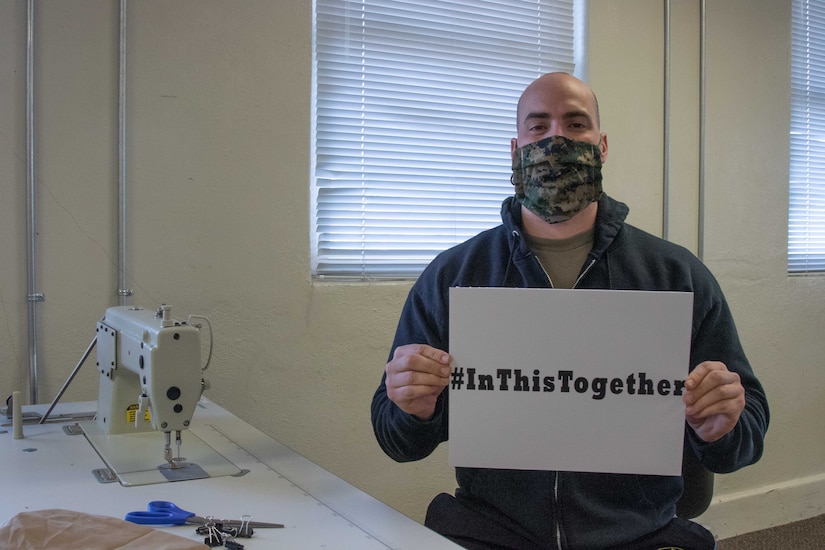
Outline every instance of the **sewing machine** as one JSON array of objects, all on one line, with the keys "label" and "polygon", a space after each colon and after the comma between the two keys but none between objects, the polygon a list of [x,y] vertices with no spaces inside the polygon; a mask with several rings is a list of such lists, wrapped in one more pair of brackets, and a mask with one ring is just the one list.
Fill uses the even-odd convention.
[{"label": "sewing machine", "polygon": [[[110,436],[160,431],[164,434],[163,457],[166,463],[158,468],[179,469],[198,466],[186,462],[181,456],[181,432],[189,427],[205,385],[201,363],[201,341],[199,327],[171,318],[171,306],[163,305],[156,311],[130,306],[110,307],[97,325],[97,363],[99,374],[98,410],[94,423],[81,424],[87,436],[103,457],[101,449],[92,438],[108,441]],[[171,445],[171,432],[175,432],[176,452],[173,456]],[[127,447],[123,444],[116,444],[123,450]]]}]

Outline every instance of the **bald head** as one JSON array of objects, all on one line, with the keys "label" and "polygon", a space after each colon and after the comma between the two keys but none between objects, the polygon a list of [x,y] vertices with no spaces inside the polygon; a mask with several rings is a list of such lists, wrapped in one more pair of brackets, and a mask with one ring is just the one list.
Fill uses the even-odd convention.
[{"label": "bald head", "polygon": [[526,87],[519,100],[517,108],[517,139],[511,141],[511,150],[553,136],[561,136],[571,139],[599,145],[602,151],[602,163],[607,159],[607,135],[601,134],[598,103],[595,95],[591,88],[579,79],[567,73],[555,72],[543,75]]},{"label": "bald head", "polygon": [[530,96],[534,94],[566,94],[570,93],[589,97],[592,102],[590,106],[592,116],[597,127],[600,127],[600,117],[597,97],[591,88],[581,80],[567,73],[561,72],[552,72],[541,76],[528,85],[520,97],[517,106],[517,119],[520,124],[522,120],[522,107],[525,100],[525,96]]}]

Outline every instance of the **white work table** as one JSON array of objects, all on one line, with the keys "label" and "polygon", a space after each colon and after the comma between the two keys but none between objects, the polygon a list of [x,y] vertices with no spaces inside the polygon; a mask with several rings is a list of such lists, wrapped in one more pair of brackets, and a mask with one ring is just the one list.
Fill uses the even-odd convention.
[{"label": "white work table", "polygon": [[[227,476],[126,487],[117,482],[101,484],[91,472],[106,466],[84,435],[68,435],[62,427],[75,421],[56,421],[60,416],[73,413],[95,411],[96,402],[58,404],[45,424],[24,423],[24,439],[14,439],[11,421],[0,426],[0,483],[4,496],[0,501],[0,525],[19,512],[57,508],[121,518],[130,511],[145,510],[150,500],[167,500],[197,515],[238,520],[248,514],[253,521],[280,523],[286,527],[278,529],[255,529],[252,538],[237,539],[248,550],[271,548],[306,549],[458,549],[456,545],[330,473],[205,398],[200,402],[189,430],[245,473],[239,476]],[[192,524],[160,529],[196,541],[204,541]],[[24,412],[45,413],[46,406],[24,407]],[[184,456],[188,433],[183,431]],[[163,450],[158,446],[159,462]]]}]

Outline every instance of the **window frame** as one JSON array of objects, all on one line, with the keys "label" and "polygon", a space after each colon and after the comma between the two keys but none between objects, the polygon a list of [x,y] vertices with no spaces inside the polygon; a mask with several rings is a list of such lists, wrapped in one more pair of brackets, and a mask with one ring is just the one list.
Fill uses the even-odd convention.
[{"label": "window frame", "polygon": [[825,5],[807,0],[792,0],[791,95],[788,244],[787,269],[790,276],[825,276]]},{"label": "window frame", "polygon": [[[453,223],[457,227],[452,237],[445,236],[438,227],[428,230],[434,235],[429,256],[421,255],[397,271],[392,271],[391,264],[377,268],[369,267],[371,259],[364,259],[361,270],[337,270],[324,267],[324,261],[329,259],[329,237],[324,230],[330,222],[325,217],[326,197],[318,198],[331,187],[323,178],[346,178],[343,172],[330,177],[329,163],[318,162],[319,157],[327,154],[323,134],[332,126],[331,119],[320,111],[319,104],[329,100],[329,94],[325,93],[326,80],[319,83],[319,65],[325,63],[318,51],[323,48],[318,27],[328,21],[319,22],[319,9],[328,3],[334,3],[336,7],[381,3],[396,6],[415,6],[419,11],[430,4],[441,6],[447,4],[454,8],[471,5],[474,10],[494,8],[498,4],[512,10],[513,2],[509,0],[486,0],[480,3],[476,0],[453,0],[449,2],[442,0],[364,0],[358,1],[336,0],[313,0],[313,37],[312,104],[313,122],[311,132],[310,238],[311,250],[311,272],[313,280],[348,280],[359,281],[415,279],[437,253],[466,240],[481,231],[499,224],[501,201],[513,192],[510,181],[509,139],[515,135],[515,108],[518,97],[525,86],[535,78],[547,72],[558,70],[574,73],[581,55],[582,41],[583,0],[521,0],[524,5],[535,5],[551,11],[561,5],[569,22],[563,30],[569,37],[565,46],[567,54],[563,64],[553,60],[541,62],[540,55],[548,55],[549,48],[535,52],[534,66],[517,78],[499,76],[495,69],[486,69],[487,59],[481,56],[479,73],[490,80],[491,87],[498,86],[497,79],[506,78],[510,94],[495,107],[498,122],[487,124],[496,128],[495,132],[486,128],[484,119],[473,121],[474,129],[469,130],[485,149],[480,154],[472,150],[472,144],[454,145],[453,151],[445,156],[452,165],[454,173],[442,172],[444,183],[433,182],[432,193],[437,196],[405,213],[400,209],[396,212],[391,211],[394,206],[385,204],[380,206],[389,209],[386,218],[419,215],[415,208],[439,209],[448,202],[455,202],[454,209],[461,210],[461,204],[469,204],[475,201],[484,205],[468,213],[461,212],[462,219]],[[474,154],[485,157],[484,161],[490,165],[478,179],[483,183],[457,181],[474,179],[477,175],[469,170],[478,168],[467,164]],[[421,141],[434,140],[428,154],[426,143],[418,153],[422,155],[433,154],[439,147],[438,139],[444,140],[444,126]],[[381,145],[386,148],[400,143],[405,138],[387,134],[385,142],[375,141],[371,145]],[[456,115],[457,132],[465,131],[467,121]],[[364,197],[373,198],[375,186],[363,189]],[[470,47],[464,47],[464,53],[478,58],[479,54]],[[461,113],[466,107],[457,100],[454,112]],[[398,146],[407,149],[419,145],[406,142]],[[347,70],[343,63],[333,67],[342,72]],[[341,144],[354,143],[353,139],[339,139]],[[394,28],[393,38],[402,34],[400,28]],[[356,31],[350,26],[345,29],[351,35]],[[393,84],[381,81],[380,85],[389,87]],[[414,243],[418,237],[413,235],[408,238]],[[481,112],[487,112],[492,109],[475,108]],[[472,220],[473,216],[480,216],[481,221]],[[375,138],[361,135],[361,140]],[[443,185],[442,192],[435,189],[439,185]],[[408,171],[405,164],[399,171]],[[410,186],[414,187],[422,184],[413,182]],[[480,34],[477,29],[473,29],[473,34]],[[420,85],[425,86],[427,81],[421,81]],[[458,184],[448,183],[452,179]],[[396,13],[386,12],[394,17]],[[494,160],[486,159],[494,155]],[[411,226],[418,222],[410,221]],[[403,243],[396,247],[403,248]]]}]

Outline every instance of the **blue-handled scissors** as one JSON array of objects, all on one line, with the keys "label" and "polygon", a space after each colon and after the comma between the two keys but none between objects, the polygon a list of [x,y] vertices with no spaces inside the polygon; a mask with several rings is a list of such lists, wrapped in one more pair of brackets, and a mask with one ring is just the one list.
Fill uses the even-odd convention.
[{"label": "blue-handled scissors", "polygon": [[167,525],[183,525],[188,523],[203,525],[207,519],[197,516],[192,512],[187,511],[180,508],[171,502],[165,501],[152,501],[148,503],[147,511],[134,511],[126,514],[125,519],[133,523],[140,524]]},{"label": "blue-handled scissors", "polygon": [[140,524],[163,525],[182,525],[186,524],[205,525],[208,521],[222,524],[227,527],[239,528],[243,526],[250,528],[284,528],[283,524],[270,523],[242,520],[232,520],[209,518],[198,516],[193,513],[180,508],[170,501],[150,501],[146,511],[134,511],[126,514],[125,519],[133,523]]}]

